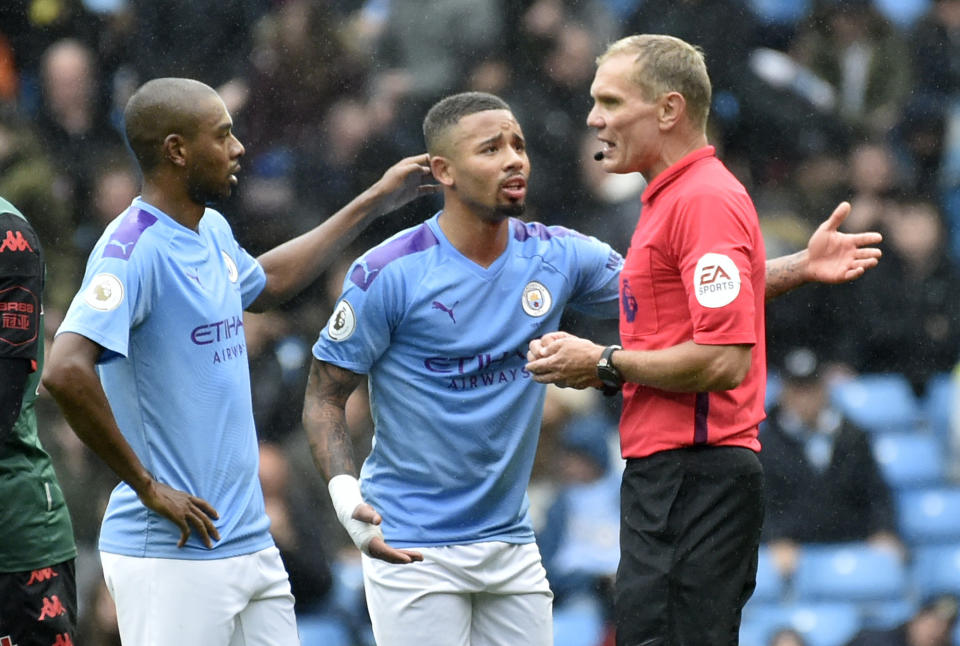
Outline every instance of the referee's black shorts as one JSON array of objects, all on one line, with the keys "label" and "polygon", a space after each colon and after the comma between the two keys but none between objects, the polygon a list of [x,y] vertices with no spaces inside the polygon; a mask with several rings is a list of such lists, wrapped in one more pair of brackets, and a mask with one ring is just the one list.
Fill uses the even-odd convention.
[{"label": "referee's black shorts", "polygon": [[75,573],[75,560],[70,560],[59,564],[30,571],[7,573],[0,573],[0,641],[7,636],[15,646],[75,646],[77,618],[77,597]]},{"label": "referee's black shorts", "polygon": [[763,516],[763,472],[755,452],[745,448],[704,446],[665,451],[647,457],[627,460],[621,491],[621,556],[616,589],[617,646],[737,646],[742,608],[755,588],[758,546]]}]

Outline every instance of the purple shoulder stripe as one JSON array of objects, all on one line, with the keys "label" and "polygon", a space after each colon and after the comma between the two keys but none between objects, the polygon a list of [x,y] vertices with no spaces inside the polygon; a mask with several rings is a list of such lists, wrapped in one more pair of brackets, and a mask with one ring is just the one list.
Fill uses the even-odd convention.
[{"label": "purple shoulder stripe", "polygon": [[367,290],[381,270],[391,262],[402,257],[425,250],[439,243],[438,239],[425,222],[415,229],[400,236],[373,250],[358,261],[355,265],[350,275],[350,280],[363,291]]},{"label": "purple shoulder stripe", "polygon": [[538,238],[544,240],[548,240],[555,237],[576,237],[586,239],[586,236],[574,230],[559,226],[547,226],[538,222],[532,222],[526,223],[520,220],[513,220],[514,238],[519,241],[523,242],[531,238]]},{"label": "purple shoulder stripe", "polygon": [[110,257],[128,260],[139,238],[146,229],[156,223],[157,217],[140,209],[131,209],[109,239],[103,251],[103,257]]}]

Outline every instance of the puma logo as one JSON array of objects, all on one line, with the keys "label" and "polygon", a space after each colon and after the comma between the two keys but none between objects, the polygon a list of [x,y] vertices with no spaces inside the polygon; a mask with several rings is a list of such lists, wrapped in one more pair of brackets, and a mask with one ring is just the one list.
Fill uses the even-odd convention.
[{"label": "puma logo", "polygon": [[433,301],[432,304],[433,309],[437,309],[442,311],[448,314],[453,322],[456,323],[456,320],[454,315],[453,310],[459,303],[459,299],[451,306],[449,308],[442,303],[438,301]]},{"label": "puma logo", "polygon": [[114,245],[120,248],[123,254],[126,255],[128,252],[126,248],[134,244],[135,241],[127,242],[128,243],[123,243],[116,239],[111,239],[108,241],[108,245]]}]

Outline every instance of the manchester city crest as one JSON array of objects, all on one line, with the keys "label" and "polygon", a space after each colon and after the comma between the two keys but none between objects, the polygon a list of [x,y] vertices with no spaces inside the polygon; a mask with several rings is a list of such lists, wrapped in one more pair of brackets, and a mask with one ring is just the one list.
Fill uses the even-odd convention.
[{"label": "manchester city crest", "polygon": [[529,315],[535,317],[541,317],[549,312],[552,304],[552,298],[550,293],[544,285],[536,281],[531,281],[524,287],[521,304],[524,311]]}]

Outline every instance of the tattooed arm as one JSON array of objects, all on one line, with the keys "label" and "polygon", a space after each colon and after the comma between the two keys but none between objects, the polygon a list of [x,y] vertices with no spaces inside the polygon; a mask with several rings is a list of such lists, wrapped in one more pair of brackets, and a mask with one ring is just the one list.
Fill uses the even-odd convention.
[{"label": "tattooed arm", "polygon": [[347,399],[362,381],[363,376],[324,362],[313,359],[306,391],[303,413],[303,424],[307,434],[315,464],[328,481],[338,474],[358,475],[352,452],[352,442],[346,421],[345,408]]},{"label": "tattooed arm", "polygon": [[314,358],[306,390],[303,414],[303,422],[315,464],[328,480],[330,493],[340,521],[357,547],[370,556],[394,563],[407,563],[422,560],[420,552],[391,548],[384,540],[379,527],[383,518],[372,506],[362,500],[345,411],[346,401],[362,380],[363,376]]},{"label": "tattooed arm", "polygon": [[866,270],[878,265],[881,250],[867,245],[878,245],[882,240],[882,236],[875,232],[852,234],[843,233],[838,230],[850,211],[850,203],[842,202],[834,211],[829,218],[820,225],[808,241],[807,248],[799,252],[766,261],[766,284],[765,299],[769,301],[807,282],[840,283],[851,281],[861,276]]}]

